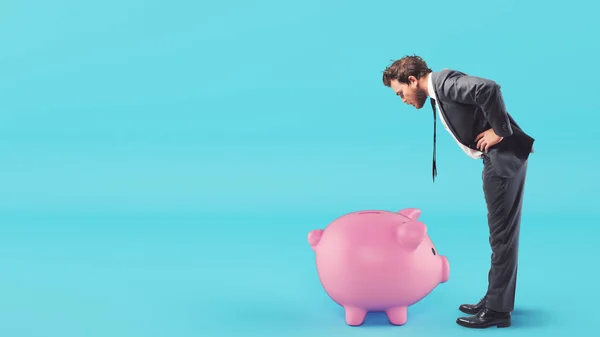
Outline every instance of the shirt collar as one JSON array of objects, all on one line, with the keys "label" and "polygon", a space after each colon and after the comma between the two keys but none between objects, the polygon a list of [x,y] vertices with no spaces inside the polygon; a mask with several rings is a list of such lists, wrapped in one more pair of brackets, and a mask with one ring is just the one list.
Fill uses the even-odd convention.
[{"label": "shirt collar", "polygon": [[428,89],[429,97],[434,100],[436,100],[435,89],[434,91],[432,80],[432,73],[429,73],[428,78],[428,82],[427,80],[428,85]]}]

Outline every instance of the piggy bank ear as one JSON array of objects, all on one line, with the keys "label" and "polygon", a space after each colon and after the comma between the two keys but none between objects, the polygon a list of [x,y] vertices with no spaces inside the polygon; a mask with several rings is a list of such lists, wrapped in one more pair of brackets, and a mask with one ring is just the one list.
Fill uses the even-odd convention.
[{"label": "piggy bank ear", "polygon": [[418,220],[418,219],[421,214],[421,210],[417,208],[406,208],[404,209],[403,209],[398,212],[399,214],[407,217],[413,220]]},{"label": "piggy bank ear", "polygon": [[415,250],[420,244],[424,239],[426,235],[427,229],[424,223],[417,221],[409,221],[398,226],[397,232],[397,238],[401,245],[411,251]]},{"label": "piggy bank ear", "polygon": [[321,239],[323,232],[323,230],[321,229],[316,229],[318,230],[313,230],[308,233],[308,240],[309,244],[313,250],[316,249],[317,246]]}]

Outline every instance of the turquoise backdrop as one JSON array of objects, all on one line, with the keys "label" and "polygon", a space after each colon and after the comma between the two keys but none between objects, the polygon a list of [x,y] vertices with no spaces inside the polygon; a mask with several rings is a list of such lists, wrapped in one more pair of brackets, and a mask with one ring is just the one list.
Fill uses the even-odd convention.
[{"label": "turquoise backdrop", "polygon": [[[599,76],[598,5],[592,1],[372,1],[188,1],[184,0],[28,1],[5,0],[0,8],[0,336],[15,337],[362,336],[441,336],[508,333],[512,336],[592,336],[600,326],[594,315],[599,300],[597,239],[600,232],[597,131],[600,119],[596,80]],[[431,183],[432,114],[428,105],[420,111],[405,105],[381,81],[381,72],[391,61],[408,54],[422,55],[433,69],[452,68],[500,82],[509,112],[536,141],[536,152],[530,159],[523,214],[517,303],[512,330],[469,331],[454,324],[460,303],[478,301],[486,289],[490,255],[481,177],[482,163],[466,157],[438,122],[438,179]],[[319,282],[306,234],[347,212],[364,209],[398,210],[417,206],[439,251],[450,260],[450,280],[410,309],[406,326],[392,327],[383,315],[370,313],[363,327],[346,327],[342,310],[326,296]]]}]

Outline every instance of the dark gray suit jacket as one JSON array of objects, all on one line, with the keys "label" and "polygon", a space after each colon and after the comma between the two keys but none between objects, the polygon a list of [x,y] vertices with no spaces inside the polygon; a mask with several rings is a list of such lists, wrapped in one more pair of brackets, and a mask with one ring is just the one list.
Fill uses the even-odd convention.
[{"label": "dark gray suit jacket", "polygon": [[498,136],[505,137],[502,141],[489,149],[488,156],[498,174],[504,177],[512,177],[525,162],[532,150],[534,139],[522,130],[506,110],[500,87],[497,83],[491,80],[468,75],[459,71],[445,69],[438,72],[431,72],[433,86],[435,91],[436,101],[450,130],[463,145],[473,149],[477,149],[475,139],[478,134],[491,128]]}]

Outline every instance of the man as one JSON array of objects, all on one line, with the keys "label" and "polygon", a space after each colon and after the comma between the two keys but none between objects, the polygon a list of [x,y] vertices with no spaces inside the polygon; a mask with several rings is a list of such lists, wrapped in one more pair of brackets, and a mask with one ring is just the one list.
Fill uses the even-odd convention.
[{"label": "man", "polygon": [[529,155],[533,150],[534,139],[521,130],[512,117],[507,113],[499,85],[491,80],[467,75],[461,72],[447,69],[434,73],[420,56],[406,56],[390,64],[383,73],[383,84],[391,89],[405,103],[421,110],[429,96],[433,108],[434,124],[433,176],[437,174],[435,160],[435,129],[436,105],[441,120],[444,126],[467,155],[475,159],[481,158],[483,163],[483,190],[488,212],[489,240],[492,251],[487,293],[477,304],[463,304],[458,308],[471,316],[457,318],[457,323],[465,327],[482,328],[493,326],[506,327],[511,326],[511,313],[514,308],[521,212],[524,186]]}]

